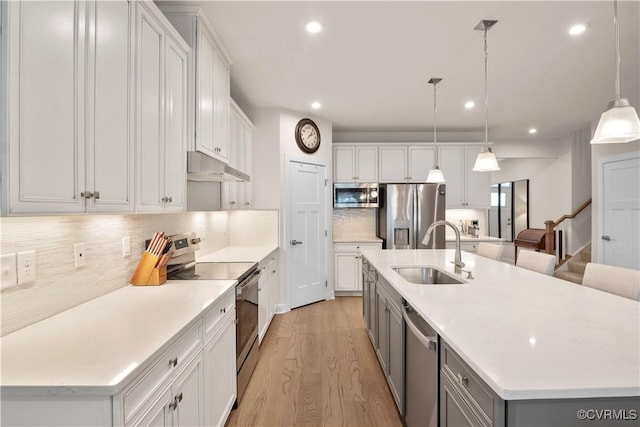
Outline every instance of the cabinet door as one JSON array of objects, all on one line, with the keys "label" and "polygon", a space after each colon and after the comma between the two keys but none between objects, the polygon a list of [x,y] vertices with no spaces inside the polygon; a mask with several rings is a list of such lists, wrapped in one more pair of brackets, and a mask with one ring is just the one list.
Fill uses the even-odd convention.
[{"label": "cabinet door", "polygon": [[203,426],[203,407],[202,360],[199,354],[175,381],[173,389],[174,409],[172,414],[174,426]]},{"label": "cabinet door", "polygon": [[466,166],[465,170],[466,174],[465,180],[466,184],[466,206],[473,208],[482,208],[487,209],[490,205],[490,196],[491,174],[486,172],[475,172],[472,170],[476,158],[482,147],[470,146],[472,147],[465,147],[466,162]]},{"label": "cabinet door", "polygon": [[356,181],[355,160],[355,147],[351,146],[346,147],[334,147],[333,154],[334,176],[334,182],[351,182]]},{"label": "cabinet door", "polygon": [[206,377],[204,386],[205,394],[205,426],[224,426],[227,417],[236,399],[236,361],[235,338],[235,309],[227,314],[227,318],[219,329],[205,346],[204,352]]},{"label": "cabinet door", "polygon": [[377,313],[377,350],[378,356],[382,369],[386,376],[388,373],[388,353],[389,349],[388,332],[388,305],[386,297],[378,285],[376,291]]},{"label": "cabinet door", "polygon": [[95,30],[88,35],[90,41],[88,66],[87,127],[87,156],[86,189],[94,193],[98,192],[100,196],[89,199],[88,211],[96,212],[133,211],[134,186],[133,163],[134,156],[133,119],[133,58],[130,43],[133,28],[128,0],[87,2],[90,15],[89,21]]},{"label": "cabinet door", "polygon": [[172,39],[168,37],[166,55],[166,80],[167,84],[166,97],[166,129],[164,165],[164,188],[165,210],[184,210],[186,205],[186,153],[187,131],[187,55]]},{"label": "cabinet door", "polygon": [[359,182],[378,182],[378,147],[375,146],[371,147],[358,147],[355,149],[356,169],[356,177]]},{"label": "cabinet door", "polygon": [[196,150],[212,156],[216,156],[214,141],[214,70],[215,44],[212,37],[206,29],[200,23],[198,32],[198,36],[197,81],[198,79],[197,92],[196,141]]},{"label": "cabinet door", "polygon": [[[243,145],[244,143],[244,168],[242,170],[251,177],[252,175],[252,154],[253,130],[246,122],[242,128],[244,135]],[[253,181],[250,182],[240,183],[238,187],[238,191],[242,191],[244,195],[244,209],[252,207],[252,197]]]},{"label": "cabinet door", "polygon": [[370,318],[369,333],[375,349],[377,347],[378,335],[377,328],[377,324],[379,315],[377,307],[377,287],[376,280],[377,272],[373,272],[371,276],[369,296],[369,314]]},{"label": "cabinet door", "polygon": [[261,343],[268,327],[270,313],[269,312],[271,285],[271,273],[266,265],[265,268],[261,273],[258,286],[258,322],[259,342]]},{"label": "cabinet door", "polygon": [[228,164],[229,158],[229,115],[230,95],[229,68],[218,49],[214,51],[213,63],[214,95],[213,101],[214,103],[214,127],[213,131],[214,143],[214,156]]},{"label": "cabinet door", "polygon": [[86,3],[82,1],[48,2],[2,2],[7,14],[7,26],[3,30],[3,38],[7,35],[7,79],[8,95],[7,104],[9,112],[8,125],[8,138],[9,213],[80,212],[85,211],[85,200],[79,195],[84,190],[84,91],[85,37],[84,18]]},{"label": "cabinet door", "polygon": [[464,148],[461,146],[445,146],[439,148],[439,159],[440,167],[445,177],[446,183],[446,208],[464,208],[464,180],[465,176],[464,171]]},{"label": "cabinet door", "polygon": [[407,162],[408,166],[408,171],[407,175],[410,182],[422,183],[426,181],[429,172],[433,167],[435,159],[435,149],[431,147],[408,147],[408,154]]},{"label": "cabinet door", "polygon": [[335,286],[334,284],[335,291],[352,291],[361,290],[361,282],[360,278],[361,272],[359,253],[346,253],[336,252],[335,255]]},{"label": "cabinet door", "polygon": [[397,405],[401,414],[403,414],[404,403],[404,385],[403,381],[404,353],[403,354],[404,346],[403,333],[402,316],[399,311],[394,306],[390,306],[388,311],[389,315],[389,328],[388,332],[389,338],[389,382],[391,386],[391,390]]},{"label": "cabinet door", "polygon": [[164,109],[162,103],[164,96],[164,33],[160,25],[150,13],[146,10],[143,2],[136,3],[138,11],[137,72],[138,95],[137,148],[138,165],[137,178],[138,189],[137,194],[137,209],[143,211],[157,211],[163,209],[164,185],[164,172],[162,166],[164,162],[163,129],[163,121]]},{"label": "cabinet door", "polygon": [[407,147],[380,147],[379,153],[380,159],[380,182],[406,182],[408,177],[406,160],[407,158]]},{"label": "cabinet door", "polygon": [[171,411],[169,407],[174,401],[170,385],[161,395],[159,399],[155,401],[146,413],[139,419],[130,424],[131,426],[150,427],[166,427],[171,425]]},{"label": "cabinet door", "polygon": [[365,324],[366,329],[369,330],[371,321],[370,320],[369,302],[370,288],[371,290],[370,282],[370,278],[369,273],[365,272],[365,268],[363,265],[362,274],[363,300],[363,317]]},{"label": "cabinet door", "polygon": [[469,406],[453,384],[444,373],[440,373],[440,425],[444,427],[471,427],[482,426],[483,424],[473,413]]}]

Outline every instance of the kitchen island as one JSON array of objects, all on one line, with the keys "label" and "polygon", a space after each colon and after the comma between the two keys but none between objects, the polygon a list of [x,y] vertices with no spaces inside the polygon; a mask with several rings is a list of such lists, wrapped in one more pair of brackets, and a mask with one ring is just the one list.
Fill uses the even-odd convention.
[{"label": "kitchen island", "polygon": [[[557,419],[556,425],[581,425],[576,408],[597,408],[624,411],[614,414],[627,417],[626,422],[637,423],[640,397],[640,304],[634,301],[468,253],[463,253],[464,268],[473,272],[473,279],[466,279],[467,274],[455,275],[453,266],[454,250],[366,250],[362,252],[366,261],[438,334],[440,343],[451,349],[504,404],[503,414],[497,417],[505,425],[549,425]],[[460,279],[464,283],[448,285],[417,285],[406,280],[392,268],[400,266],[432,266]],[[596,421],[603,421],[601,413]]]}]

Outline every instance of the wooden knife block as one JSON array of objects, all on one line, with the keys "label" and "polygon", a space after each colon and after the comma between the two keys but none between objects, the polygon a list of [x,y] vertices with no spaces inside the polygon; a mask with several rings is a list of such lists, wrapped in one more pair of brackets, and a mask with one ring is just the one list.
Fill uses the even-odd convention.
[{"label": "wooden knife block", "polygon": [[156,266],[160,258],[145,251],[137,267],[130,280],[130,284],[138,286],[160,285],[166,282],[167,278],[167,272],[166,267],[156,268]]}]

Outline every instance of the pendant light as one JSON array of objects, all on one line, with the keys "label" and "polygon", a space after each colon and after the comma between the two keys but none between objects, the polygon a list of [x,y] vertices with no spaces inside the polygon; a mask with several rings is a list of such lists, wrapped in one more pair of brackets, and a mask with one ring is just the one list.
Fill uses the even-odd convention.
[{"label": "pendant light", "polygon": [[615,98],[609,103],[606,111],[602,114],[591,143],[592,144],[625,143],[640,139],[640,121],[637,113],[634,107],[632,107],[627,99],[621,98],[620,91],[620,61],[619,34],[617,0],[614,0],[614,16],[616,63]]},{"label": "pendant light", "polygon": [[433,126],[434,134],[435,160],[433,168],[429,172],[426,182],[429,183],[444,183],[445,181],[443,174],[439,167],[438,162],[437,135],[437,126],[436,103],[437,97],[436,86],[443,78],[431,78],[428,82],[429,84],[433,84],[434,92],[434,128]]},{"label": "pendant light", "polygon": [[473,30],[480,30],[484,32],[484,51],[485,99],[485,145],[477,157],[472,171],[485,172],[496,171],[500,170],[494,153],[488,144],[488,65],[487,42],[487,32],[498,20],[482,20]]}]

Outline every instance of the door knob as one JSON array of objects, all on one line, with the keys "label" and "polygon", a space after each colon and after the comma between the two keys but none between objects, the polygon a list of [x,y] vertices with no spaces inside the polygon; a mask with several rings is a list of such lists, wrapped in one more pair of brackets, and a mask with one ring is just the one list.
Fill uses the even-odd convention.
[{"label": "door knob", "polygon": [[601,238],[602,240],[609,241],[611,240],[611,237],[607,235],[603,235]]},{"label": "door knob", "polygon": [[290,243],[293,246],[302,244],[303,242],[295,240],[291,240]]}]

